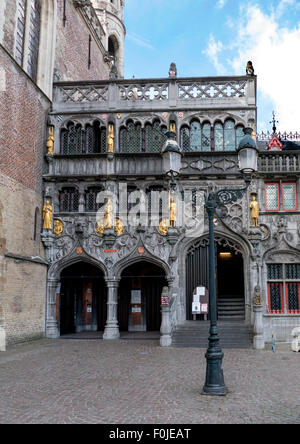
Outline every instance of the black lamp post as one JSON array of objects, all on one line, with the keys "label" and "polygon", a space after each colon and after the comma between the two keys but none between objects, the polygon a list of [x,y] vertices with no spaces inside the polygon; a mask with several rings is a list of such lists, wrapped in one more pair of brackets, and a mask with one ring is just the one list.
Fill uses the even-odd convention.
[{"label": "black lamp post", "polygon": [[206,380],[202,392],[204,395],[222,396],[226,395],[228,390],[225,385],[222,367],[223,354],[219,342],[217,323],[216,286],[216,281],[214,227],[214,221],[216,209],[236,201],[244,195],[251,182],[251,176],[257,169],[258,150],[255,141],[251,138],[252,128],[245,128],[244,131],[245,136],[241,140],[238,147],[239,169],[243,175],[246,184],[246,188],[229,190],[227,189],[220,190],[215,193],[211,192],[206,200],[205,207],[208,215],[209,223],[209,301],[210,323],[209,342],[207,351],[205,356],[207,364],[206,369]]}]

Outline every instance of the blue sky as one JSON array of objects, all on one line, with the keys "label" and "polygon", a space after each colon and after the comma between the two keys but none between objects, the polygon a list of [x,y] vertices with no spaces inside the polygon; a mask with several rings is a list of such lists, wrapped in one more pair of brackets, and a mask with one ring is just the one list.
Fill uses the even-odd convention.
[{"label": "blue sky", "polygon": [[252,60],[258,79],[258,130],[271,130],[272,109],[276,111],[279,122],[278,130],[300,131],[300,121],[298,107],[300,100],[300,87],[299,83],[300,61],[299,55],[300,41],[300,0],[261,0],[257,1],[235,0],[125,0],[125,22],[127,33],[125,44],[125,78],[133,78],[167,77],[170,63],[174,61],[177,65],[178,75],[184,77],[226,75],[244,75],[247,60]]}]

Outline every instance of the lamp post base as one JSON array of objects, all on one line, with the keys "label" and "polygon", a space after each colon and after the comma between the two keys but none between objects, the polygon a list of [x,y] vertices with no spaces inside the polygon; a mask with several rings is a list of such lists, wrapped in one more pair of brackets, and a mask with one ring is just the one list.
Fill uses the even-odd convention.
[{"label": "lamp post base", "polygon": [[212,326],[210,331],[209,344],[206,354],[205,354],[207,366],[206,367],[206,380],[202,390],[202,395],[220,396],[224,396],[228,393],[228,389],[225,385],[222,367],[222,360],[224,356],[219,345],[219,340],[216,326]]}]

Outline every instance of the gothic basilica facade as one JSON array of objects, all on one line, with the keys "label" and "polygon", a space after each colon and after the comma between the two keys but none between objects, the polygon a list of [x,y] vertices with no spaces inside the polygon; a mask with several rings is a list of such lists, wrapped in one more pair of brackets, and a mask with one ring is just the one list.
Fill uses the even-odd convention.
[{"label": "gothic basilica facade", "polygon": [[[123,332],[160,332],[160,346],[176,345],[182,331],[205,324],[209,318],[208,229],[205,201],[210,191],[244,188],[245,184],[239,170],[237,150],[247,128],[252,128],[252,137],[258,148],[258,169],[244,195],[218,211],[214,220],[215,238],[217,303],[218,321],[233,329],[243,325],[251,334],[251,347],[262,348],[273,340],[291,343],[291,331],[300,326],[300,296],[299,155],[298,146],[290,135],[280,136],[274,128],[270,136],[260,137],[256,134],[257,110],[257,79],[251,66],[242,76],[200,78],[178,78],[174,62],[164,79],[123,79],[123,48],[125,33],[122,0],[88,1],[49,1],[48,10],[40,9],[40,31],[35,39],[40,52],[35,58],[26,52],[26,31],[21,45],[19,32],[8,50],[1,39],[9,26],[0,20],[0,55],[5,61],[5,87],[0,93],[0,98],[9,99],[14,76],[27,84],[32,91],[29,103],[39,108],[35,131],[24,135],[20,126],[16,136],[29,149],[20,162],[16,146],[4,139],[5,161],[1,161],[0,206],[0,269],[2,345],[39,336],[57,338],[64,334],[99,331],[104,340],[119,339]],[[177,148],[181,159],[175,179],[167,174],[163,154],[169,145]],[[57,35],[65,35],[65,39],[53,39],[51,51],[45,47],[43,19],[50,30],[52,18]],[[78,30],[77,48],[71,48],[71,38],[76,26]],[[47,84],[41,69],[50,69],[54,76]],[[35,77],[27,70],[36,60]],[[17,12],[27,13],[19,0]],[[77,62],[84,55],[89,54],[85,64]],[[49,65],[38,66],[45,56]],[[46,18],[52,4],[56,8]],[[23,47],[22,63],[19,53]]]}]

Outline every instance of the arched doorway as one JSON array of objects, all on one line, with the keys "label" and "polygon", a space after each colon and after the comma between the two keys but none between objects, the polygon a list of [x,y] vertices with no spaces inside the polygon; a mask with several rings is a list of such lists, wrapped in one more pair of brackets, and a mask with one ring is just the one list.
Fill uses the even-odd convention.
[{"label": "arched doorway", "polygon": [[59,315],[60,331],[61,335],[71,333],[86,331],[103,331],[105,325],[107,313],[106,296],[106,287],[103,272],[97,267],[85,262],[78,262],[62,270],[61,276],[60,302]]},{"label": "arched doorway", "polygon": [[158,266],[146,261],[141,261],[129,266],[122,271],[118,297],[118,319],[120,331],[159,331],[161,324],[161,295],[163,287],[168,285],[164,270]]},{"label": "arched doorway", "polygon": [[[245,319],[244,261],[241,247],[237,244],[221,236],[215,236],[216,268],[216,284],[218,315],[218,319]],[[196,315],[192,315],[192,310],[193,294],[196,288],[201,286],[206,287],[209,291],[209,243],[207,238],[202,238],[194,243],[189,249],[186,256],[186,320],[205,320],[204,314]]]}]

